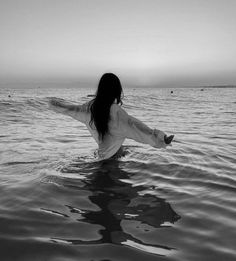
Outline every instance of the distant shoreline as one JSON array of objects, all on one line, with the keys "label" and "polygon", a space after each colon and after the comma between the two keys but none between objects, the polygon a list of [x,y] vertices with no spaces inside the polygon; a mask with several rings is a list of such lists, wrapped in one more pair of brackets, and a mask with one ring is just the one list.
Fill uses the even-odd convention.
[{"label": "distant shoreline", "polygon": [[[81,82],[82,83],[65,84],[67,83],[24,83],[18,83],[20,84],[14,83],[6,83],[0,84],[0,89],[25,89],[23,88],[30,89],[37,89],[56,88],[60,89],[75,88],[96,88],[97,85],[93,83],[85,83]],[[140,86],[142,85],[137,85],[123,84],[124,89],[125,88],[131,88],[135,89],[142,88],[147,88],[168,89],[179,89],[184,88],[195,89],[215,89],[222,88],[220,89],[236,88],[236,85],[210,85],[190,86],[164,86],[146,85]]]},{"label": "distant shoreline", "polygon": [[211,85],[213,86],[210,85],[208,86],[202,86],[188,87],[185,88],[236,88],[236,85]]},{"label": "distant shoreline", "polygon": [[219,88],[223,88],[221,89],[226,88],[224,89],[232,88],[236,88],[236,85],[210,85],[204,86],[205,85],[201,86],[126,86],[124,87],[133,88],[151,88],[168,89],[179,89],[183,88],[196,89],[194,88],[199,89],[204,89],[217,88],[215,89]]}]

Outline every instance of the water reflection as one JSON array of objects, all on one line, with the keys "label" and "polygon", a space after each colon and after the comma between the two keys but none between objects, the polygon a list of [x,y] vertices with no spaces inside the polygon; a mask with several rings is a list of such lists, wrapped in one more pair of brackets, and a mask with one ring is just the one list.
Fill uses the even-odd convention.
[{"label": "water reflection", "polygon": [[[83,164],[73,164],[73,171],[75,174],[76,170],[81,174],[81,169],[85,174],[87,171],[86,179],[82,180],[84,189],[91,192],[89,198],[92,203],[99,207],[99,210],[95,211],[82,211],[78,214],[83,217],[83,221],[88,223],[101,225],[103,227],[99,232],[102,237],[98,240],[90,241],[85,244],[100,244],[104,243],[121,244],[127,245],[138,248],[142,248],[145,246],[151,247],[150,244],[147,244],[135,236],[125,228],[125,223],[127,220],[130,226],[134,226],[136,230],[140,229],[140,226],[146,225],[154,229],[158,228],[166,222],[173,223],[177,221],[180,217],[165,200],[157,197],[151,194],[144,194],[144,191],[148,188],[142,185],[135,186],[132,182],[130,178],[133,174],[125,171],[122,165],[123,163],[116,160],[112,160],[97,163]],[[81,240],[71,240],[72,243],[79,244],[86,243]],[[170,250],[171,248],[167,246],[151,245],[160,248]],[[63,172],[71,172],[69,168],[63,170]],[[151,250],[157,254],[160,254],[160,251]],[[74,211],[69,205],[70,211]]]}]

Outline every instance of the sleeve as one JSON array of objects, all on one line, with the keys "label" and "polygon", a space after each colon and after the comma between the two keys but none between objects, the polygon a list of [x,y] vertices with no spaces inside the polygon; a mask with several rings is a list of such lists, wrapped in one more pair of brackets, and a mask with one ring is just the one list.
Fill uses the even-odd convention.
[{"label": "sleeve", "polygon": [[86,116],[88,113],[88,103],[86,103],[82,105],[76,105],[63,99],[55,98],[50,98],[49,103],[49,107],[55,111],[56,112],[61,113],[65,115],[69,116],[83,123],[87,122],[86,121]]},{"label": "sleeve", "polygon": [[156,129],[152,129],[150,128],[145,124],[136,118],[129,115],[121,108],[118,111],[118,115],[120,128],[122,132],[126,138],[132,139],[138,142],[151,145],[152,146],[158,148],[164,148],[168,145],[164,142],[164,138],[165,134],[163,131]]}]

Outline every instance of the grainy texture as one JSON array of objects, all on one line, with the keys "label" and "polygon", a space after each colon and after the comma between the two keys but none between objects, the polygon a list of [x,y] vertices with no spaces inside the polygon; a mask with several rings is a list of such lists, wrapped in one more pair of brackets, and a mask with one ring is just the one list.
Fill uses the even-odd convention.
[{"label": "grainy texture", "polygon": [[57,114],[48,108],[48,97],[54,96],[82,103],[89,100],[87,96],[95,91],[83,88],[59,89],[0,89],[0,259],[5,261],[12,260],[45,260],[49,261],[60,260],[136,260],[177,260],[181,261],[236,260],[235,246],[236,184],[235,172],[236,144],[235,134],[236,118],[236,89],[173,89],[158,89],[152,88],[128,89],[124,87],[124,107],[127,112],[141,120],[151,127],[161,129],[170,134],[175,134],[174,145],[166,150],[160,150],[128,140],[125,143],[126,156],[121,159],[98,163],[92,155],[97,146],[84,126],[71,118]]}]

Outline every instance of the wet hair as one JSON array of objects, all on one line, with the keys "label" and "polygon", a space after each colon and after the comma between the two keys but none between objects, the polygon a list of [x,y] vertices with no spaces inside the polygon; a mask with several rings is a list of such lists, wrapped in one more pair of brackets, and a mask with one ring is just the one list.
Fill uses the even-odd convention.
[{"label": "wet hair", "polygon": [[95,126],[99,135],[99,139],[103,140],[105,136],[108,132],[109,131],[108,126],[108,125],[110,118],[110,109],[111,105],[115,102],[118,104],[122,104],[121,97],[121,96],[123,92],[121,84],[119,79],[115,74],[111,73],[105,73],[101,78],[99,82],[95,97],[91,102],[90,105],[91,117],[90,124],[91,127],[94,122]]}]

